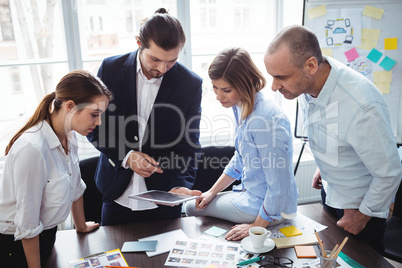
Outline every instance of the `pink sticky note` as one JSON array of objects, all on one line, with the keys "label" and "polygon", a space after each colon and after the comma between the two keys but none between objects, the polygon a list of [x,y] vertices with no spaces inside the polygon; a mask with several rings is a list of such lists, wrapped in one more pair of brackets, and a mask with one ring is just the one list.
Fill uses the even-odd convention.
[{"label": "pink sticky note", "polygon": [[348,62],[350,62],[358,58],[359,56],[359,55],[356,49],[354,48],[353,48],[349,50],[344,53],[347,58]]}]

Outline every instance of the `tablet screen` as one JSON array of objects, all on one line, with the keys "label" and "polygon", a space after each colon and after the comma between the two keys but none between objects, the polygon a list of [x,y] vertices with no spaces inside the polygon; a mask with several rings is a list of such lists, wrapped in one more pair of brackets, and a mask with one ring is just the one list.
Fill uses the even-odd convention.
[{"label": "tablet screen", "polygon": [[149,201],[158,203],[173,204],[173,205],[182,203],[186,201],[198,198],[198,196],[189,195],[173,193],[162,191],[156,190],[153,190],[149,191],[136,194],[130,195],[129,194],[129,198],[131,198]]}]

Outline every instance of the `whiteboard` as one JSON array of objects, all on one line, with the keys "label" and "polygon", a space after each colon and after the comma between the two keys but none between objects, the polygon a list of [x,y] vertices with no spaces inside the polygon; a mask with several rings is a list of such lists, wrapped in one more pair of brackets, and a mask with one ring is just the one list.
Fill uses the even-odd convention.
[{"label": "whiteboard", "polygon": [[[303,24],[310,29],[317,35],[324,55],[330,55],[343,63],[360,72],[374,82],[382,92],[389,109],[392,128],[398,144],[402,145],[402,44],[402,28],[400,16],[402,12],[402,0],[379,0],[375,1],[365,0],[352,1],[348,0],[304,0]],[[301,111],[297,108],[295,133],[295,137],[306,139]],[[383,11],[381,18],[375,18],[363,15],[372,7],[377,8]],[[394,40],[389,38],[397,38],[397,49],[385,50],[385,39],[387,39],[387,48],[391,48]],[[375,53],[379,52],[380,58],[377,63],[369,59],[376,59],[371,55],[372,48],[376,49]],[[397,62],[389,69],[390,65],[382,65],[386,62],[385,57]],[[388,71],[387,78],[377,76]],[[379,14],[374,11],[374,16]],[[343,23],[344,28],[339,24]]]}]

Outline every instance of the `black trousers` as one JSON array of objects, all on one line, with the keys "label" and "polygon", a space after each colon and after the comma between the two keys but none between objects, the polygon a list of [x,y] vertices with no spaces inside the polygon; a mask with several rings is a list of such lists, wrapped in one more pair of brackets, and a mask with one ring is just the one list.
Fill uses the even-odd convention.
[{"label": "black trousers", "polygon": [[[1,267],[14,267],[23,268],[28,267],[23,247],[21,240],[14,241],[14,235],[8,235],[0,234],[0,259]],[[39,240],[41,263],[42,267],[45,264],[50,254],[55,242],[57,229],[57,226],[51,229],[45,230],[39,235]]]},{"label": "black trousers", "polygon": [[102,211],[101,226],[112,225],[140,222],[159,220],[181,218],[181,209],[182,205],[175,206],[171,207],[170,206],[158,205],[158,208],[153,209],[149,210],[137,211],[133,211],[130,209],[120,205],[113,201],[103,201]]},{"label": "black trousers", "polygon": [[[358,235],[349,234],[355,238],[364,241],[370,245],[374,249],[382,255],[383,255],[384,251],[384,245],[383,241],[384,237],[386,223],[386,219],[371,217],[366,226]],[[338,209],[330,207],[325,204],[326,194],[323,188],[321,190],[322,204],[324,209],[330,213],[339,220],[339,219],[343,217],[344,211],[343,209]]]}]

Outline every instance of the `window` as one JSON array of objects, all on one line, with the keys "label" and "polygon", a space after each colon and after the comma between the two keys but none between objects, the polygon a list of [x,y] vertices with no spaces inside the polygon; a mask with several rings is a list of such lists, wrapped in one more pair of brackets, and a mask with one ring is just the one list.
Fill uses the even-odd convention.
[{"label": "window", "polygon": [[[96,74],[103,58],[110,56],[127,53],[137,48],[135,37],[144,18],[154,13],[157,8],[164,7],[174,16],[178,17],[191,33],[186,35],[190,53],[183,53],[179,61],[192,63],[188,67],[203,77],[203,119],[201,125],[201,141],[203,145],[222,145],[233,144],[234,125],[231,109],[222,108],[215,98],[207,73],[208,66],[216,54],[224,48],[238,46],[247,49],[262,73],[267,75],[268,86],[270,82],[263,63],[263,55],[268,44],[282,26],[301,22],[303,1],[285,0],[190,0],[58,0],[52,1],[30,0],[0,0],[0,77],[2,84],[0,103],[0,148],[2,152],[11,137],[23,124],[32,113],[43,96],[53,91],[59,79],[70,70],[84,68]],[[264,91],[268,97],[276,100],[284,109],[289,118],[294,117],[294,103],[284,100],[279,95],[272,92],[269,85]],[[91,146],[85,144],[83,137],[83,148],[91,152]],[[185,5],[189,9],[181,10]]]},{"label": "window", "polygon": [[0,150],[4,153],[4,148],[10,139],[33,112],[37,105],[44,95],[52,91],[56,83],[68,70],[68,60],[66,50],[65,35],[62,12],[60,1],[44,1],[0,0],[0,25],[1,29],[0,48],[0,79],[2,83],[0,103]]},{"label": "window", "polygon": [[13,28],[11,14],[10,9],[10,5],[9,0],[3,0],[1,1],[0,2],[0,18],[1,36],[1,40],[6,41],[12,41],[15,39],[14,36],[14,30]]}]

